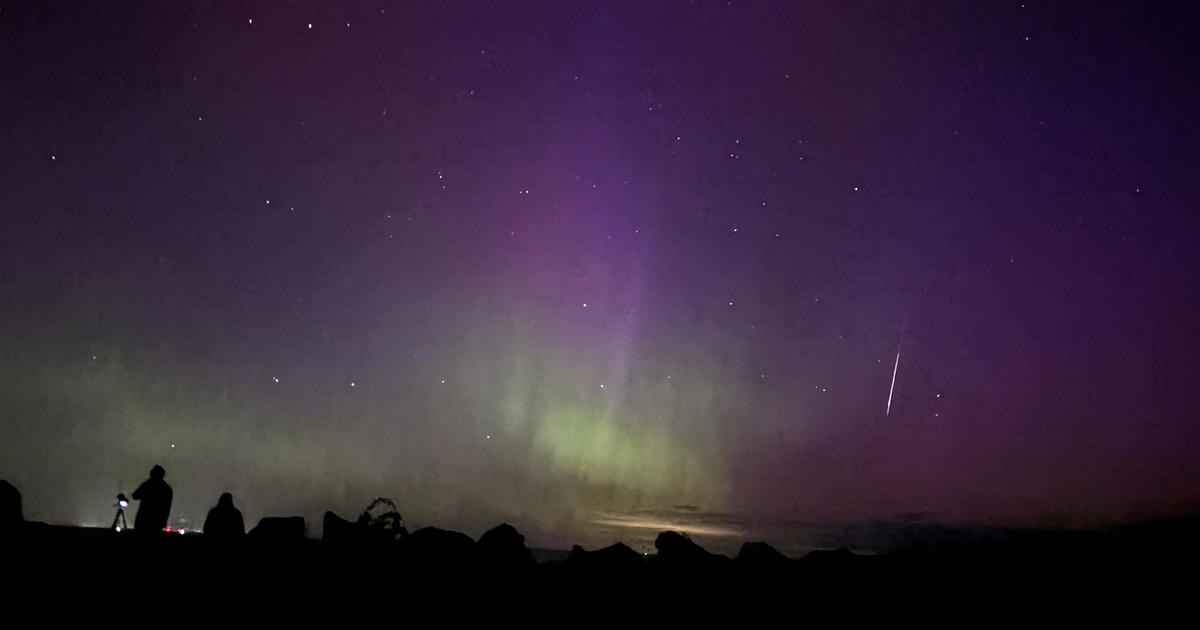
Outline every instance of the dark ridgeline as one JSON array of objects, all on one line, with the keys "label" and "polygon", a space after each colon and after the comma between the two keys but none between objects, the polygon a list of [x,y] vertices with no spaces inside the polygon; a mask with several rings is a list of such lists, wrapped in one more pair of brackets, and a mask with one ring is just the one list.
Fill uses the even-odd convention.
[{"label": "dark ridgeline", "polygon": [[666,568],[690,570],[702,570],[724,568],[729,559],[725,556],[711,553],[690,539],[687,535],[671,531],[659,533],[655,541],[655,545],[657,552],[655,562]]},{"label": "dark ridgeline", "polygon": [[[348,579],[340,587],[372,590],[385,583],[425,591],[432,589],[465,587],[510,589],[529,584],[537,565],[518,530],[506,523],[485,532],[477,541],[463,533],[434,527],[425,527],[410,533],[400,524],[400,517],[390,500],[376,499],[354,523],[331,512],[325,512],[322,542],[326,559]],[[377,514],[373,509],[381,504],[392,506],[392,511]]]},{"label": "dark ridgeline", "polygon": [[369,536],[368,531],[357,523],[342,518],[332,511],[326,511],[323,518],[322,543],[328,546],[343,546],[358,545],[364,543]]},{"label": "dark ridgeline", "polygon": [[306,540],[307,530],[307,524],[304,518],[299,516],[289,517],[263,517],[259,522],[246,536],[253,541],[271,544],[300,542]]},{"label": "dark ridgeline", "polygon": [[483,565],[499,572],[517,572],[529,570],[535,563],[533,556],[525,545],[525,537],[508,523],[503,523],[482,534],[478,541],[479,554]]},{"label": "dark ridgeline", "polygon": [[573,589],[604,592],[618,585],[636,592],[645,589],[647,576],[645,555],[634,550],[620,542],[597,550],[589,551],[575,544],[564,562],[545,563],[540,567],[539,583],[552,591],[568,592]]},{"label": "dark ridgeline", "polygon": [[[663,532],[655,540],[656,554],[644,555],[621,543],[589,552],[576,545],[565,559],[535,563],[520,531],[505,522],[475,539],[458,532],[427,526],[407,535],[394,509],[352,522],[327,512],[322,540],[306,539],[307,525],[302,517],[265,517],[247,536],[236,536],[241,527],[218,525],[235,511],[231,498],[220,500],[202,535],[139,536],[102,529],[53,526],[22,521],[19,491],[9,483],[0,483],[0,515],[7,568],[32,590],[51,583],[65,589],[82,588],[119,597],[138,589],[167,592],[161,602],[187,603],[236,594],[254,606],[276,601],[303,608],[317,603],[373,606],[402,596],[410,603],[454,602],[452,610],[533,602],[579,611],[597,601],[611,609],[654,610],[688,614],[721,610],[750,615],[803,601],[807,620],[872,618],[935,607],[940,614],[961,612],[974,619],[997,607],[1024,609],[1049,606],[1064,610],[1115,602],[1157,601],[1159,608],[1190,601],[1197,585],[1194,569],[1200,556],[1200,517],[1177,518],[1094,532],[1003,531],[914,536],[914,542],[880,555],[860,555],[844,549],[814,551],[792,560],[761,541],[744,543],[735,559],[709,552],[683,533]],[[77,577],[97,573],[108,577],[86,580]]]},{"label": "dark ridgeline", "polygon": [[422,572],[444,578],[476,569],[479,559],[477,544],[470,536],[460,532],[430,526],[416,530],[401,543],[402,559]]},{"label": "dark ridgeline", "polygon": [[245,535],[245,527],[242,513],[234,506],[231,492],[226,492],[221,495],[216,506],[209,511],[203,526],[203,533],[215,539],[236,539]]},{"label": "dark ridgeline", "polygon": [[402,517],[395,505],[390,499],[380,497],[373,500],[363,511],[354,522],[342,518],[332,511],[328,511],[324,514],[322,539],[324,543],[332,545],[348,545],[352,546],[378,544],[400,541],[408,536],[410,532],[402,525]]},{"label": "dark ridgeline", "polygon": [[764,542],[747,542],[742,545],[736,558],[739,563],[751,567],[773,568],[786,565],[788,558],[783,554]]},{"label": "dark ridgeline", "polygon": [[569,566],[576,567],[581,571],[590,571],[619,573],[623,572],[630,573],[642,570],[645,565],[645,555],[637,552],[623,543],[619,542],[604,548],[588,552],[578,545],[574,545],[566,561]]},{"label": "dark ridgeline", "polygon": [[162,532],[167,525],[168,519],[173,498],[173,492],[171,488],[165,481],[165,470],[159,465],[155,465],[150,472],[150,478],[141,484],[132,494],[132,498],[140,502],[135,520],[134,531],[143,534],[150,534]]}]

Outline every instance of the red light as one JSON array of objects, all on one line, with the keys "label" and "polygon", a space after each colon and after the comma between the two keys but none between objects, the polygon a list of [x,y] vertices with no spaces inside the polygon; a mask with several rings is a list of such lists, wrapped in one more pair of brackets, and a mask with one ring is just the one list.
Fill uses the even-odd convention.
[{"label": "red light", "polygon": [[169,533],[170,532],[172,531],[172,528],[169,526],[168,525],[165,529],[165,531]]}]

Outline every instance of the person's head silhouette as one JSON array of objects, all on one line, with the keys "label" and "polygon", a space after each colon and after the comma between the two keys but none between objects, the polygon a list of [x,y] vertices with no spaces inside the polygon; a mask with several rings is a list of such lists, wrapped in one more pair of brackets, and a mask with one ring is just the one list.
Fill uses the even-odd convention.
[{"label": "person's head silhouette", "polygon": [[218,507],[225,508],[229,508],[233,507],[232,495],[228,492],[224,492],[219,498],[218,503]]},{"label": "person's head silhouette", "polygon": [[162,480],[165,476],[165,469],[159,465],[155,465],[150,471],[150,475],[151,479],[155,479]]}]

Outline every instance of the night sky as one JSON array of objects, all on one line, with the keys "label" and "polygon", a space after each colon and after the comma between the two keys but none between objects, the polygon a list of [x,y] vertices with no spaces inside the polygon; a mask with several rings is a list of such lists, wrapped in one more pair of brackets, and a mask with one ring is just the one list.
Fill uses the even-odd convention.
[{"label": "night sky", "polygon": [[1200,334],[1200,111],[1200,7],[1190,2],[407,2],[2,2],[0,18],[0,474],[23,490],[27,518],[70,524],[107,525],[117,491],[129,492],[159,463],[176,491],[171,521],[194,524],[228,490],[251,524],[264,515],[303,514],[318,532],[326,508],[351,518],[377,495],[394,498],[410,527],[431,524],[477,534],[507,520],[539,546],[640,541],[663,528],[683,529],[713,548],[754,537],[791,549],[810,526],[900,520],[999,525],[1087,526],[1192,510],[1200,503]]}]

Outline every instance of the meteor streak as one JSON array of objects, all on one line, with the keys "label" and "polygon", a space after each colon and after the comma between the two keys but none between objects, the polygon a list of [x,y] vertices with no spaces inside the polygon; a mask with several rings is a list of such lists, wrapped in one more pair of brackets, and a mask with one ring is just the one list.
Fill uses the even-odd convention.
[{"label": "meteor streak", "polygon": [[890,410],[892,402],[899,361],[909,316],[909,308],[906,308],[897,343],[897,353],[893,369],[893,373],[885,413],[885,417],[890,416]]},{"label": "meteor streak", "polygon": [[896,376],[898,369],[898,364],[900,356],[900,351],[898,350],[895,362],[891,384],[887,404],[887,409],[885,413],[885,417],[890,416],[890,409],[893,395]]}]

